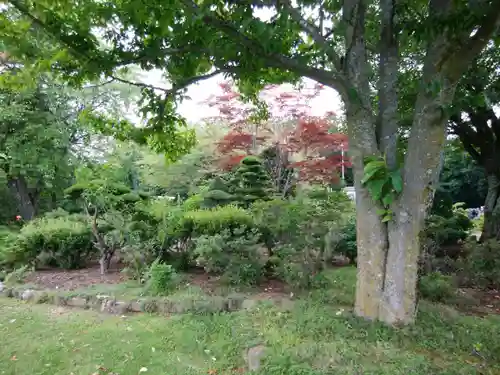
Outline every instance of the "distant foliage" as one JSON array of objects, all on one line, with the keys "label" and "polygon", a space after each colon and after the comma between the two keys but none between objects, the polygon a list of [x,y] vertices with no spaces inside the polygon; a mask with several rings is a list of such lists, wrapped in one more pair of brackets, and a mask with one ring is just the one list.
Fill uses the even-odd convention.
[{"label": "distant foliage", "polygon": [[478,243],[475,241],[469,241],[466,245],[466,252],[468,255],[463,259],[462,270],[464,280],[462,281],[466,284],[482,288],[491,289],[500,289],[500,244],[495,240],[489,240],[482,243]]},{"label": "distant foliage", "polygon": [[[220,85],[224,94],[212,96],[207,103],[219,110],[219,119],[228,123],[232,129],[218,142],[219,159],[223,169],[231,170],[247,155],[260,155],[266,160],[264,164],[273,180],[273,184],[278,192],[287,195],[290,188],[296,183],[297,179],[310,182],[323,183],[337,182],[341,166],[350,167],[348,157],[340,155],[342,150],[348,151],[348,138],[338,131],[338,119],[330,112],[325,118],[312,116],[309,102],[320,93],[323,88],[320,84],[310,89],[295,90],[288,92],[280,92],[272,85],[265,87],[261,94],[261,100],[266,103],[267,109],[260,104],[252,105],[243,103],[241,95],[233,89],[231,83],[227,82]],[[266,150],[272,150],[266,154]]]},{"label": "distant foliage", "polygon": [[456,245],[464,241],[468,236],[470,231],[473,227],[473,223],[469,218],[465,209],[462,208],[462,204],[457,204],[453,205],[451,216],[446,217],[435,215],[431,215],[427,218],[426,225],[424,232],[424,245],[431,254],[439,256],[450,254],[442,254],[443,248],[444,247],[452,245]]}]

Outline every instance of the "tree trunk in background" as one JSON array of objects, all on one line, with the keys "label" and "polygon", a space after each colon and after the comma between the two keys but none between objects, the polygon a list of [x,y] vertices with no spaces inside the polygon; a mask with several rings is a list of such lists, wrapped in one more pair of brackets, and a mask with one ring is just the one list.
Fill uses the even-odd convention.
[{"label": "tree trunk in background", "polygon": [[10,178],[8,181],[8,185],[9,189],[16,199],[19,213],[23,220],[29,221],[35,217],[37,212],[38,200],[38,192],[32,192],[28,186],[26,180],[21,176],[14,178]]},{"label": "tree trunk in background", "polygon": [[484,223],[480,240],[482,242],[491,239],[495,239],[500,240],[500,180],[495,174],[490,174],[488,177],[488,191],[484,206]]}]

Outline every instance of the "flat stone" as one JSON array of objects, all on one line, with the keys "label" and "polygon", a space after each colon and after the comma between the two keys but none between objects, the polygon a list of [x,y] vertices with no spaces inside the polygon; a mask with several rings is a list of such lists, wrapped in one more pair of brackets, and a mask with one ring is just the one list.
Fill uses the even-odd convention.
[{"label": "flat stone", "polygon": [[129,305],[129,311],[136,313],[142,312],[141,303],[137,301],[132,301]]},{"label": "flat stone", "polygon": [[265,354],[266,347],[263,345],[257,345],[248,349],[247,351],[245,360],[246,360],[249,371],[258,371],[260,367],[262,358]]},{"label": "flat stone", "polygon": [[34,290],[28,289],[24,291],[23,291],[21,295],[21,299],[25,301],[28,301],[34,298],[35,294]]},{"label": "flat stone", "polygon": [[67,304],[70,306],[82,308],[87,308],[87,299],[85,298],[77,297],[73,297],[67,301]]},{"label": "flat stone", "polygon": [[244,310],[249,310],[253,309],[257,306],[258,302],[257,300],[253,299],[246,299],[242,302],[241,307]]},{"label": "flat stone", "polygon": [[112,312],[113,310],[113,308],[116,302],[114,299],[106,300],[106,299],[101,301],[101,312]]}]

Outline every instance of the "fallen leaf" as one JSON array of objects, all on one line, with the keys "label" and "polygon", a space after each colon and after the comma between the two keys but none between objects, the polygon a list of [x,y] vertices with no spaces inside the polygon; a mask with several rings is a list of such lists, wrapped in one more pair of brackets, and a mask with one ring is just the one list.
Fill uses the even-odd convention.
[{"label": "fallen leaf", "polygon": [[12,319],[8,322],[10,323],[14,323],[16,320],[17,319]]},{"label": "fallen leaf", "polygon": [[209,372],[208,373],[209,375],[213,375],[217,374],[217,370],[215,369],[211,369],[207,371]]},{"label": "fallen leaf", "polygon": [[145,367],[141,367],[139,371],[139,373],[146,372],[149,370]]},{"label": "fallen leaf", "polygon": [[16,355],[14,355],[11,357],[11,361],[16,361],[17,359]]}]

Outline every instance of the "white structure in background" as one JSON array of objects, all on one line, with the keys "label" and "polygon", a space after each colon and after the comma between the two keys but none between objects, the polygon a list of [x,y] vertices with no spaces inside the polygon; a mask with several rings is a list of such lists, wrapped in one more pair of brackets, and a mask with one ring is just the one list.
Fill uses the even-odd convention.
[{"label": "white structure in background", "polygon": [[352,186],[348,187],[346,187],[343,189],[345,193],[349,196],[350,199],[355,200],[356,193],[355,192],[355,188]]}]

